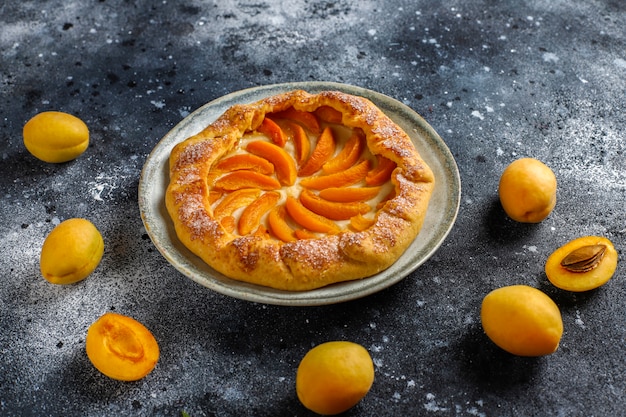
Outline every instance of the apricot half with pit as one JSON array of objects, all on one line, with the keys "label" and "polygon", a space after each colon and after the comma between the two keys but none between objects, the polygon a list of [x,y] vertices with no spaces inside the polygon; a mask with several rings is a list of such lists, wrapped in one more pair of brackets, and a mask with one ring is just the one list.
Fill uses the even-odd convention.
[{"label": "apricot half with pit", "polygon": [[44,278],[53,284],[71,284],[82,280],[92,273],[100,262],[104,251],[104,241],[98,229],[88,220],[80,218],[76,218],[63,221],[53,229],[44,241],[40,256],[40,269]]},{"label": "apricot half with pit", "polygon": [[588,291],[602,286],[611,279],[617,267],[618,255],[611,241],[603,237],[595,236],[585,236],[573,240],[560,247],[549,256],[546,262],[545,271],[548,280],[557,287],[564,290],[576,292]]},{"label": "apricot half with pit", "polygon": [[111,378],[123,381],[135,381],[144,377],[154,369],[160,355],[158,343],[151,332],[142,324],[133,318],[113,312],[107,312],[89,327],[86,338],[86,352],[93,365],[102,373]]},{"label": "apricot half with pit", "polygon": [[37,114],[26,123],[23,129],[23,135],[24,145],[31,154],[40,160],[51,163],[60,163],[69,161],[78,157],[87,149],[89,142],[89,131],[87,125],[80,119],[68,113],[53,111],[48,111]]}]

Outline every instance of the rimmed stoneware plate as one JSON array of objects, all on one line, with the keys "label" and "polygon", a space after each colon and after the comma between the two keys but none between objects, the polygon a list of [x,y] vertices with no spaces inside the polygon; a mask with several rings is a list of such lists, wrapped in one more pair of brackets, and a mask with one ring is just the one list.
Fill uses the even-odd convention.
[{"label": "rimmed stoneware plate", "polygon": [[[168,133],[155,147],[145,162],[139,182],[139,206],[142,219],[148,234],[159,251],[176,269],[196,282],[217,292],[240,299],[269,304],[292,306],[309,306],[331,304],[355,299],[378,292],[398,282],[406,277],[434,254],[453,227],[459,207],[461,189],[458,169],[453,157],[445,143],[426,121],[407,106],[383,94],[350,85],[326,82],[298,82],[263,86],[235,92],[212,101],[190,114]],[[301,292],[288,292],[245,283],[230,279],[211,268],[184,246],[177,238],[173,224],[165,208],[164,195],[169,182],[168,161],[171,150],[176,144],[199,132],[234,104],[253,102],[269,96],[286,92],[295,89],[302,89],[312,93],[328,90],[336,90],[368,98],[408,133],[420,154],[435,173],[436,185],[421,232],[403,255],[388,269],[368,278],[335,284],[319,289]]]}]

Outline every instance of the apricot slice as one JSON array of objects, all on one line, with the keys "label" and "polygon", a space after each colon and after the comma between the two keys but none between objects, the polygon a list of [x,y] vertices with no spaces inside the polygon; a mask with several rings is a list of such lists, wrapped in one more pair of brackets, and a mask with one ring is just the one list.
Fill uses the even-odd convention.
[{"label": "apricot slice", "polygon": [[240,235],[246,235],[250,233],[259,226],[260,221],[263,215],[269,210],[274,207],[280,198],[280,192],[271,191],[265,193],[256,199],[242,212],[238,225],[238,231]]},{"label": "apricot slice", "polygon": [[342,187],[352,185],[357,183],[365,177],[369,170],[369,160],[363,160],[358,164],[344,171],[333,174],[304,178],[300,182],[301,185],[307,188],[319,190],[332,187]]},{"label": "apricot slice", "polygon": [[284,205],[275,207],[271,210],[268,215],[268,224],[272,233],[280,240],[284,242],[289,242],[297,240],[293,229],[289,225],[286,220],[287,211]]},{"label": "apricot slice", "polygon": [[573,240],[560,247],[549,256],[546,262],[545,271],[548,280],[557,287],[564,290],[576,292],[588,291],[602,286],[612,278],[617,267],[618,255],[611,241],[603,237],[595,236],[585,236]]},{"label": "apricot slice", "polygon": [[302,177],[306,177],[311,175],[320,170],[324,163],[328,161],[334,154],[336,145],[332,130],[328,127],[324,128],[324,129],[319,137],[315,147],[309,158],[299,170],[298,175]]},{"label": "apricot slice", "polygon": [[313,133],[319,134],[321,130],[319,122],[315,115],[312,113],[297,110],[291,107],[283,111],[274,113],[270,117],[278,118],[287,119],[293,120],[299,123]]},{"label": "apricot slice", "polygon": [[267,175],[274,173],[274,165],[268,160],[256,155],[245,153],[247,154],[239,154],[223,159],[216,164],[216,168],[221,171],[229,172],[239,170],[251,170]]},{"label": "apricot slice", "polygon": [[321,198],[309,190],[304,189],[300,195],[300,201],[303,206],[315,213],[323,216],[332,220],[347,220],[354,216],[367,213],[371,208],[368,204],[360,202],[344,203],[332,202]]},{"label": "apricot slice", "polygon": [[253,141],[246,146],[246,150],[251,153],[269,160],[274,166],[276,171],[276,175],[280,183],[287,186],[290,186],[294,184],[297,177],[297,170],[294,159],[282,148],[269,142],[261,141]]},{"label": "apricot slice", "polygon": [[377,154],[377,166],[366,174],[365,181],[368,186],[377,186],[381,185],[390,180],[392,172],[396,167],[396,163],[387,158]]},{"label": "apricot slice", "polygon": [[68,113],[53,111],[46,111],[36,115],[23,126],[23,141],[26,148],[33,156],[45,162],[54,163],[60,163],[72,160],[83,154],[89,144],[89,131],[87,125],[80,119]]},{"label": "apricot slice", "polygon": [[360,214],[358,214],[350,218],[350,225],[354,230],[358,232],[363,231],[370,227],[375,223],[375,219],[371,219],[367,218]]},{"label": "apricot slice", "polygon": [[216,180],[214,186],[219,189],[227,191],[233,191],[245,188],[256,188],[264,190],[276,190],[281,188],[281,185],[278,180],[273,177],[261,174],[254,171],[244,170],[240,170],[225,175]]},{"label": "apricot slice", "polygon": [[250,204],[259,196],[261,191],[258,189],[251,189],[240,189],[228,194],[218,203],[213,212],[215,219],[220,221],[224,218],[233,214],[235,210]]},{"label": "apricot slice", "polygon": [[377,186],[378,187],[332,187],[323,189],[319,191],[319,196],[327,200],[337,202],[355,202],[359,201],[364,202],[376,197],[380,193],[381,187]]},{"label": "apricot slice", "polygon": [[89,327],[86,338],[86,352],[89,359],[98,371],[111,378],[123,381],[135,381],[144,377],[154,369],[159,358],[159,346],[153,335],[144,325],[130,317],[108,311]]},{"label": "apricot slice", "polygon": [[305,229],[296,229],[295,232],[296,237],[301,240],[304,239],[315,239],[319,237],[313,232],[309,231]]},{"label": "apricot slice", "polygon": [[209,193],[209,204],[212,204],[219,200],[223,195],[223,192],[219,190],[210,190]]},{"label": "apricot slice", "polygon": [[286,136],[281,128],[277,123],[272,120],[268,118],[264,118],[262,122],[257,128],[258,132],[266,135],[277,145],[281,147],[285,145],[287,140]]},{"label": "apricot slice", "polygon": [[56,284],[71,284],[82,280],[92,273],[101,261],[104,250],[104,241],[99,231],[90,221],[80,218],[74,218],[62,222],[53,229],[44,241],[40,256],[40,269],[43,276],[47,281]]},{"label": "apricot slice", "polygon": [[329,123],[340,124],[342,121],[342,117],[343,117],[341,112],[329,106],[321,106],[314,112],[317,117],[321,120]]},{"label": "apricot slice", "polygon": [[309,155],[310,149],[311,144],[308,136],[303,127],[296,123],[287,121],[285,123],[288,137],[292,137],[291,138],[294,144],[295,152],[295,159],[297,164],[300,165],[306,160]]},{"label": "apricot slice", "polygon": [[355,131],[348,140],[340,152],[322,166],[322,169],[325,174],[330,174],[339,172],[347,169],[355,164],[359,159],[365,147],[365,142],[363,134]]},{"label": "apricot slice", "polygon": [[285,205],[287,211],[294,221],[305,228],[311,230],[309,231],[324,233],[336,233],[340,231],[339,226],[331,220],[325,217],[315,213],[303,206],[298,200],[291,196],[288,196]]}]

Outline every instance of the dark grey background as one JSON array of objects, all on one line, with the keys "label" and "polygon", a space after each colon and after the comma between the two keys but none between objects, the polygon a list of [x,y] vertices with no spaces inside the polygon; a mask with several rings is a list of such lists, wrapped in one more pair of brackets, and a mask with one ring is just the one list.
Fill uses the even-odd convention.
[{"label": "dark grey background", "polygon": [[[612,239],[622,258],[625,240],[626,4],[620,0],[444,1],[289,1],[184,1],[164,0],[8,1],[0,4],[0,100],[2,159],[0,166],[0,416],[86,416],[143,415],[178,416],[183,409],[193,416],[310,416],[295,397],[295,372],[300,359],[313,345],[340,338],[361,343],[370,351],[376,366],[376,380],[369,395],[346,415],[507,416],[626,416],[626,288],[623,261],[608,285],[582,295],[557,290],[549,284],[542,270],[547,255],[568,240],[594,233]],[[193,110],[224,94],[259,85],[308,80],[343,82],[378,91],[401,101],[420,113],[444,138],[458,162],[463,188],[460,212],[454,229],[434,257],[396,286],[359,300],[325,307],[293,308],[257,304],[229,298],[205,289],[177,272],[154,248],[142,224],[137,205],[137,184],[144,160],[161,137]],[[545,290],[561,307],[565,329],[560,349],[548,358],[519,358],[499,350],[482,333],[479,316],[481,299],[493,288],[520,282]],[[109,310],[133,316],[154,332],[162,351],[156,370],[139,382],[125,383],[108,379],[94,369],[83,350],[87,326]],[[44,238],[57,223],[71,217],[88,217],[102,231],[106,244],[104,259],[93,275],[73,286],[52,286],[39,275],[39,251]],[[499,175],[512,160],[526,155],[540,159],[554,170],[559,181],[557,209],[538,225],[517,224],[506,218],[496,198]],[[43,110],[65,111],[81,117],[91,129],[91,146],[74,162],[52,166],[34,159],[23,147],[21,133],[25,121]]]}]

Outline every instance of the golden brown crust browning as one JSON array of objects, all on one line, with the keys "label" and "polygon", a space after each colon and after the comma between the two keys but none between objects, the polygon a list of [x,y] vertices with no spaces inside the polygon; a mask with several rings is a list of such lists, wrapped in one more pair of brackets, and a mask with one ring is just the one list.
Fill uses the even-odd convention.
[{"label": "golden brown crust browning", "polygon": [[[298,90],[267,98],[251,104],[233,106],[201,132],[176,145],[170,155],[170,182],[166,194],[166,206],[175,226],[176,232],[183,244],[213,268],[230,278],[282,290],[297,291],[314,289],[338,282],[368,277],[385,269],[398,259],[418,234],[424,220],[434,185],[434,178],[431,170],[421,158],[407,134],[367,99],[335,91],[329,91],[313,94]],[[255,131],[267,115],[291,109],[312,113],[323,105],[332,108],[342,114],[341,124],[349,128],[362,130],[365,135],[367,146],[372,156],[381,155],[393,161],[397,166],[391,177],[394,193],[375,214],[373,226],[357,233],[346,226],[339,233],[317,234],[315,238],[284,242],[266,233],[261,232],[243,236],[227,231],[213,215],[209,194],[215,181],[220,174],[213,167],[240,146],[240,139],[247,133]]]}]

